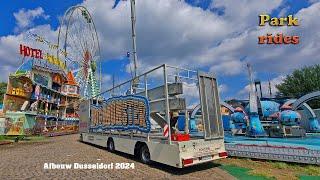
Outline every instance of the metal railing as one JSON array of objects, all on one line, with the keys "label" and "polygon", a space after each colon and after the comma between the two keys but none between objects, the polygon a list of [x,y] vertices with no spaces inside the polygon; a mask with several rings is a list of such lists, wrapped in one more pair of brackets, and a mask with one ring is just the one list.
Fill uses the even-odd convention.
[{"label": "metal railing", "polygon": [[[160,113],[164,114],[165,120],[169,128],[168,140],[171,145],[171,139],[170,110],[170,104],[169,102],[170,98],[174,98],[169,93],[168,85],[174,83],[182,83],[182,86],[186,88],[192,88],[192,92],[187,92],[176,96],[183,96],[186,100],[186,106],[187,108],[183,110],[185,113],[185,119],[186,131],[188,128],[188,117],[189,117],[187,109],[192,105],[196,106],[196,105],[200,104],[198,84],[198,78],[197,71],[187,69],[163,64],[133,78],[117,85],[91,98],[91,104],[96,106],[97,105],[102,105],[103,101],[116,96],[134,95],[138,94],[146,97],[149,101],[151,103],[158,101],[164,101],[165,107],[165,111]],[[148,92],[152,91],[151,90],[159,87],[163,87],[163,93],[164,97],[156,99],[150,99]],[[149,132],[148,134],[148,140],[149,138]],[[189,95],[193,97],[190,98]],[[190,101],[187,99],[191,99]]]}]

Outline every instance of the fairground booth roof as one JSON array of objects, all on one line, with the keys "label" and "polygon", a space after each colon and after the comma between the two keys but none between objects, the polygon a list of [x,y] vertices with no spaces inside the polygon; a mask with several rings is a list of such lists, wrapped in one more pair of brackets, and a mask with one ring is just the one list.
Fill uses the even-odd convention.
[{"label": "fairground booth roof", "polygon": [[66,78],[67,78],[65,64],[59,61],[53,62],[51,62],[47,60],[42,60],[38,59],[30,58],[25,57],[25,58],[22,64],[17,70],[14,74],[10,74],[12,75],[16,75],[25,74],[35,69],[42,71],[49,72],[47,73],[59,74]]}]

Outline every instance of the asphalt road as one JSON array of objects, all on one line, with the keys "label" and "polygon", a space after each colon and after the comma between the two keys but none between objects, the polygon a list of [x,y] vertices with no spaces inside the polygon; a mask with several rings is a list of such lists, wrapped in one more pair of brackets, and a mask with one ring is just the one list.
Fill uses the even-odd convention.
[{"label": "asphalt road", "polygon": [[[234,179],[231,175],[219,168],[219,164],[209,163],[188,168],[182,169],[178,169],[157,163],[153,163],[151,166],[140,163],[132,156],[121,153],[111,153],[102,148],[95,147],[78,141],[79,134],[72,135],[49,138],[49,140],[42,142],[15,143],[10,145],[0,145],[0,179],[87,179],[91,178],[100,179],[221,179],[225,180]],[[85,164],[89,164],[102,163],[107,164],[114,163],[113,169],[72,169],[44,169],[45,163],[66,164],[72,164],[74,167],[74,163]],[[115,169],[115,163],[134,163],[134,169]]]}]

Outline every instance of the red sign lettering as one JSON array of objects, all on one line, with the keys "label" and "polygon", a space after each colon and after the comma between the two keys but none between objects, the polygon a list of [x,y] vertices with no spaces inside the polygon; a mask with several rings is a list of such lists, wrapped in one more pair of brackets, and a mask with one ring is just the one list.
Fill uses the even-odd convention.
[{"label": "red sign lettering", "polygon": [[20,44],[20,54],[26,57],[31,57],[39,59],[43,59],[42,52],[40,49],[34,49],[30,47]]}]

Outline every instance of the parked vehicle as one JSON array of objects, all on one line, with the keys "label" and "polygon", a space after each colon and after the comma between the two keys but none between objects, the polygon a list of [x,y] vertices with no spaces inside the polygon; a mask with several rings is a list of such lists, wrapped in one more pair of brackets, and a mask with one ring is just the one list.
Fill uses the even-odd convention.
[{"label": "parked vehicle", "polygon": [[[139,158],[142,162],[148,164],[153,161],[181,168],[207,162],[227,157],[224,144],[224,137],[221,116],[217,81],[215,76],[205,73],[171,66],[164,64],[134,78],[128,81],[113,87],[97,96],[85,101],[80,104],[80,134],[81,141],[92,144],[104,147],[111,152],[118,151],[134,155]],[[198,122],[192,123],[202,127],[195,133],[189,133],[189,125],[190,109],[199,104],[202,107],[198,117]],[[176,127],[176,118],[175,114],[185,114],[185,127],[184,131],[179,131]]]}]

